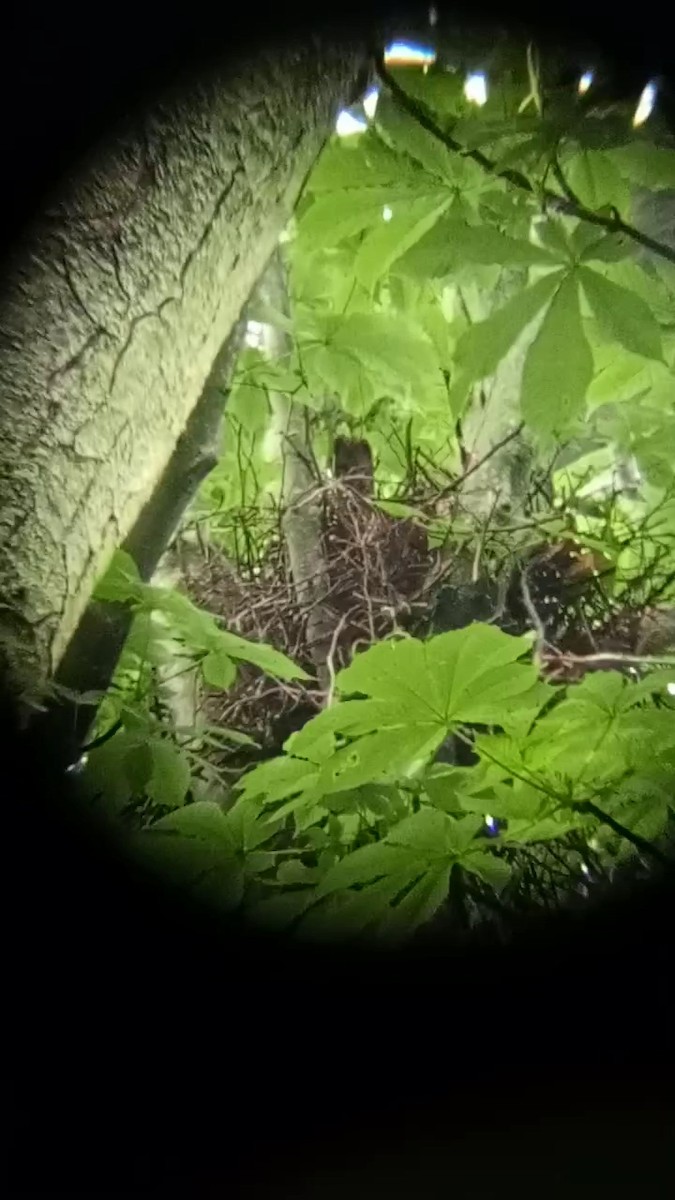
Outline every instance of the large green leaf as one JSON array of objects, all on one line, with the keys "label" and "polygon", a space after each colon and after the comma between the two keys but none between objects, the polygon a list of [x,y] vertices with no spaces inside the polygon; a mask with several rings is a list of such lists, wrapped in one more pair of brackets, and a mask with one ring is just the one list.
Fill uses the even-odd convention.
[{"label": "large green leaf", "polygon": [[265,430],[269,422],[270,414],[270,404],[268,394],[264,387],[244,383],[233,388],[227,403],[227,410],[228,418],[235,418],[247,430],[253,433]]},{"label": "large green leaf", "polygon": [[[344,700],[325,709],[305,724],[303,728],[292,735],[287,744],[288,749],[296,756],[316,761],[315,756],[318,747],[325,744],[326,737],[336,733],[352,737],[361,735],[385,728],[398,728],[406,725],[410,714],[410,707],[406,697],[397,698],[393,693],[389,699]],[[432,719],[433,714],[425,710],[426,720]],[[345,672],[341,672],[337,680],[342,679]],[[325,754],[317,761],[324,761]]]},{"label": "large green leaf", "polygon": [[322,193],[313,203],[299,223],[299,235],[305,245],[312,250],[334,246],[372,226],[378,226],[382,221],[382,215],[384,207],[399,201],[410,201],[416,195],[408,190],[390,185],[382,188],[351,187],[339,192]]},{"label": "large green leaf", "polygon": [[112,558],[107,570],[94,589],[93,599],[103,601],[124,603],[138,599],[141,583],[138,569],[132,557],[125,550],[117,549]]},{"label": "large green leaf", "polygon": [[565,163],[564,170],[566,181],[574,194],[586,208],[596,210],[611,206],[625,214],[629,203],[629,190],[618,168],[610,156],[603,150],[582,149]]},{"label": "large green leaf", "polygon": [[377,933],[387,940],[409,937],[419,926],[429,921],[448,898],[448,894],[451,866],[438,865],[429,869],[413,885],[397,903],[386,910],[383,920],[378,923]]},{"label": "large green leaf", "polygon": [[210,801],[201,801],[186,806],[156,821],[151,828],[156,832],[161,832],[179,834],[185,837],[201,839],[216,845],[229,854],[233,854],[241,847],[234,833],[232,823],[217,803]]},{"label": "large green leaf", "polygon": [[423,236],[438,220],[452,200],[447,194],[440,193],[406,202],[395,202],[387,206],[391,214],[389,221],[384,220],[367,234],[360,246],[356,256],[354,266],[356,277],[368,290],[372,290],[375,283],[386,274],[392,264]]},{"label": "large green leaf", "polygon": [[425,855],[428,861],[462,854],[473,840],[483,824],[483,817],[467,816],[459,820],[434,807],[425,807],[394,825],[387,835],[387,842],[393,845],[406,846]]},{"label": "large green leaf", "polygon": [[608,151],[605,156],[617,167],[620,174],[632,183],[644,188],[655,189],[675,189],[675,151],[644,141],[634,140],[627,144]]},{"label": "large green leaf", "polygon": [[601,327],[628,351],[648,358],[662,360],[662,350],[659,328],[653,315],[645,301],[633,292],[614,283],[598,273],[582,266],[579,270],[579,275],[590,305]]},{"label": "large green leaf", "polygon": [[526,240],[508,236],[493,226],[485,224],[470,224],[453,214],[439,220],[432,230],[419,239],[418,244],[401,257],[396,269],[420,278],[441,278],[451,275],[461,267],[467,265],[548,265],[554,268],[562,256]]},{"label": "large green leaf", "polygon": [[237,783],[237,787],[241,792],[241,796],[232,812],[253,799],[264,798],[264,802],[268,804],[302,792],[317,779],[317,770],[313,764],[302,759],[298,759],[288,756],[280,756],[261,764],[245,774]]},{"label": "large green leaf", "polygon": [[522,415],[531,429],[546,433],[561,433],[584,409],[586,392],[593,376],[593,359],[581,320],[577,280],[571,275],[563,279],[534,340],[527,353],[523,371],[521,405]]},{"label": "large green leaf", "polygon": [[152,774],[146,786],[147,794],[158,803],[176,807],[183,804],[191,779],[190,763],[185,755],[175,743],[166,739],[159,740],[153,739],[150,743],[152,759]]},{"label": "large green leaf", "polygon": [[264,643],[254,642],[229,632],[221,630],[218,634],[217,648],[233,658],[251,663],[271,675],[286,680],[309,678],[308,674],[283,653]]},{"label": "large green leaf", "polygon": [[365,188],[384,187],[388,185],[407,186],[412,192],[419,191],[421,183],[428,186],[429,180],[424,174],[420,180],[420,172],[418,163],[390,148],[372,128],[355,140],[332,139],[324,149],[313,169],[307,183],[308,192],[318,193],[343,191],[349,181],[358,180],[358,186]]},{"label": "large green leaf", "polygon": [[451,185],[456,183],[456,165],[461,163],[461,157],[454,154],[404,110],[390,96],[382,94],[379,99],[375,121],[375,126],[390,146],[394,146],[398,153],[407,155],[430,175]]},{"label": "large green leaf", "polygon": [[463,868],[477,875],[486,883],[498,892],[502,890],[510,880],[512,872],[509,862],[493,853],[475,850],[463,856],[461,864]]},{"label": "large green leaf", "polygon": [[531,652],[532,636],[512,637],[494,626],[476,622],[465,628],[441,634],[428,641],[426,658],[428,673],[442,699],[444,719],[447,725],[463,722],[472,723],[501,723],[502,718],[520,708],[538,707],[542,702],[541,694],[537,686],[537,671],[532,662],[522,663],[518,661]]},{"label": "large green leaf", "polygon": [[336,680],[337,687],[343,695],[362,693],[389,704],[396,704],[399,711],[413,713],[427,721],[444,719],[444,698],[428,671],[427,644],[415,638],[381,641],[355,656],[351,664],[338,673]]},{"label": "large green leaf", "polygon": [[445,738],[446,727],[438,721],[424,721],[412,714],[408,725],[367,734],[336,752],[322,764],[316,786],[321,795],[354,788],[378,779],[396,779],[407,773],[418,763],[427,761]]},{"label": "large green leaf", "polygon": [[366,883],[384,876],[399,876],[402,871],[410,871],[414,875],[425,870],[425,856],[405,847],[395,847],[383,841],[379,841],[357,849],[342,859],[327,871],[316,890],[317,898],[326,895],[333,891],[344,889],[356,884]]},{"label": "large green leaf", "polygon": [[237,669],[231,657],[222,649],[214,649],[203,658],[200,665],[205,682],[211,686],[224,690],[228,689],[236,679]]},{"label": "large green leaf", "polygon": [[485,320],[473,325],[459,338],[456,349],[456,361],[464,379],[470,383],[492,375],[500,362],[515,343],[519,336],[550,300],[563,278],[563,273],[557,271],[539,280],[512,298],[501,308]]},{"label": "large green leaf", "polygon": [[400,386],[402,381],[411,385],[418,385],[420,380],[438,369],[433,344],[424,331],[407,319],[389,312],[368,314],[351,314],[341,322],[331,341],[332,349],[346,353],[369,368],[380,372],[384,385]]}]

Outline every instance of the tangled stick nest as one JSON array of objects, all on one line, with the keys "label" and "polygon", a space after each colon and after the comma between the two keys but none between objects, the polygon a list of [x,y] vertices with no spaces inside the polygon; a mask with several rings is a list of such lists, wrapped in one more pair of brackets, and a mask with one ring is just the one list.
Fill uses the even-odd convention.
[{"label": "tangled stick nest", "polygon": [[[399,629],[429,633],[440,578],[452,578],[456,564],[431,546],[425,528],[413,520],[389,515],[373,500],[374,478],[350,470],[336,479],[319,481],[303,499],[319,514],[320,542],[314,556],[322,565],[322,588],[310,605],[301,606],[296,597],[283,530],[283,510],[245,516],[255,544],[267,546],[257,561],[232,563],[214,546],[185,568],[185,582],[194,601],[222,620],[230,631],[282,651],[310,675],[308,681],[279,681],[243,663],[234,685],[227,692],[207,690],[201,708],[208,723],[246,732],[270,752],[278,752],[284,740],[325,705],[326,693],[316,678],[317,647],[312,638],[312,611],[319,604],[331,635],[320,651],[329,666],[331,679],[359,651]],[[543,672],[554,681],[575,682],[589,670],[616,668],[624,655],[628,671],[632,655],[654,652],[662,622],[657,610],[636,606],[617,610],[602,584],[604,565],[592,554],[570,540],[540,545],[515,569],[515,595],[505,625],[497,615],[490,617],[514,633],[532,627],[539,636]],[[432,519],[439,512],[440,490],[417,488],[403,499]],[[525,569],[528,586],[525,606],[518,580]],[[487,619],[479,613],[470,613],[468,619]],[[647,640],[644,629],[654,626]]]},{"label": "tangled stick nest", "polygon": [[[320,556],[324,565],[324,586],[318,599],[333,631],[329,654],[332,675],[350,662],[354,652],[411,623],[428,611],[438,572],[439,552],[429,547],[426,531],[412,520],[389,516],[361,491],[356,480],[337,479],[316,487],[308,500],[319,507],[322,530]],[[210,723],[243,730],[264,744],[278,744],[280,733],[302,723],[325,704],[325,693],[316,682],[315,655],[308,628],[310,609],[297,603],[282,532],[283,512],[278,512],[277,528],[258,567],[231,564],[216,547],[187,566],[185,582],[192,598],[241,636],[270,645],[286,654],[312,677],[308,681],[279,682],[244,664],[234,686],[225,693],[210,690],[204,697],[203,712]]]}]

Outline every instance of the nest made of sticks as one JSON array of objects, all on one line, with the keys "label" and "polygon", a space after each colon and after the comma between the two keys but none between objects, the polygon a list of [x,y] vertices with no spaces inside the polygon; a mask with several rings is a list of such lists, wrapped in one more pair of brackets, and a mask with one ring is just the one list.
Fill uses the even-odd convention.
[{"label": "nest made of sticks", "polygon": [[[618,608],[605,584],[611,570],[604,560],[570,538],[538,544],[519,563],[511,564],[511,581],[499,608],[494,578],[467,581],[466,566],[459,553],[433,548],[423,523],[390,515],[379,506],[372,465],[363,454],[347,454],[338,478],[318,478],[302,499],[317,515],[318,543],[312,552],[322,577],[309,598],[300,603],[290,568],[283,507],[246,512],[246,526],[254,544],[265,544],[264,553],[233,563],[213,544],[187,561],[184,571],[187,590],[198,604],[219,618],[229,630],[282,651],[308,673],[309,680],[290,682],[274,679],[253,666],[241,665],[236,682],[226,693],[206,689],[202,710],[209,724],[245,731],[260,744],[263,753],[278,753],[287,737],[325,706],[327,692],[317,676],[317,662],[328,662],[331,678],[352,660],[354,653],[400,629],[423,635],[490,618],[513,634],[532,628],[541,636],[543,673],[561,682],[575,682],[589,670],[617,668],[626,655],[626,669],[634,673],[629,657],[652,650],[661,634],[662,617],[653,605],[625,602]],[[448,488],[415,485],[399,491],[397,498],[432,520],[442,512],[447,519]],[[450,581],[452,614],[440,620],[439,587]],[[522,578],[527,580],[527,603],[523,602]],[[322,643],[317,645],[317,625],[323,628]]]},{"label": "nest made of sticks", "polygon": [[318,604],[332,631],[329,653],[332,674],[350,662],[354,653],[400,628],[407,628],[427,610],[438,573],[439,553],[429,546],[425,529],[414,521],[389,516],[352,480],[338,479],[317,485],[306,501],[317,506],[320,516],[320,544],[315,551],[323,566],[321,588],[311,603],[299,604],[290,570],[283,532],[283,511],[279,509],[276,535],[270,541],[262,561],[250,567],[231,563],[218,548],[210,546],[206,554],[191,558],[185,569],[185,584],[190,595],[201,606],[222,620],[229,630],[254,641],[267,643],[290,657],[312,677],[307,681],[288,682],[274,679],[244,664],[233,687],[226,693],[207,690],[202,708],[209,723],[243,730],[264,746],[279,748],[280,737],[286,736],[324,706],[326,696],[316,677],[316,647],[312,635],[312,611]]}]

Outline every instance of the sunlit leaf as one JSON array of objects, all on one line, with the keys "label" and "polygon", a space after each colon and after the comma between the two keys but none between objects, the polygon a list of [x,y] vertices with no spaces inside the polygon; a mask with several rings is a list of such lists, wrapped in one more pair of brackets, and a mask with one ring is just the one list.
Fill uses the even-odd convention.
[{"label": "sunlit leaf", "polygon": [[491,375],[525,329],[550,300],[563,278],[562,272],[555,272],[540,280],[515,296],[490,317],[470,327],[459,339],[456,348],[456,360],[464,378],[472,382]]},{"label": "sunlit leaf", "polygon": [[611,206],[623,213],[626,209],[629,201],[629,193],[628,188],[618,168],[607,153],[601,150],[582,149],[567,162],[564,167],[565,179],[574,194],[585,208],[596,210]]},{"label": "sunlit leaf", "polygon": [[569,276],[563,280],[527,353],[523,371],[521,406],[523,417],[532,429],[548,433],[563,431],[584,409],[586,392],[593,376],[593,358],[583,328],[579,307],[578,285],[575,277]]},{"label": "sunlit leaf", "polygon": [[647,304],[634,293],[586,267],[580,267],[579,274],[587,298],[600,325],[628,351],[658,360],[662,358],[661,340],[658,326]]},{"label": "sunlit leaf", "polygon": [[392,264],[423,236],[438,220],[450,203],[450,196],[441,194],[436,196],[424,197],[408,203],[390,203],[388,207],[392,215],[388,221],[383,220],[368,233],[359,247],[354,264],[356,276],[366,289],[371,290],[376,282],[388,271]]}]

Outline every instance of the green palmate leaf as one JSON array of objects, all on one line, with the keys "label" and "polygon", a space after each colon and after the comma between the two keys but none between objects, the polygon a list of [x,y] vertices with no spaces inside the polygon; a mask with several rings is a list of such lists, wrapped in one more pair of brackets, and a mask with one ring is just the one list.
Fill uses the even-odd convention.
[{"label": "green palmate leaf", "polygon": [[[344,192],[346,181],[357,179],[363,188],[381,187],[392,184],[400,186],[406,185],[412,190],[420,190],[420,173],[418,164],[387,146],[376,132],[371,128],[356,140],[332,140],[323,151],[308,180],[308,191],[313,193]],[[423,182],[428,185],[428,179],[424,178]]]},{"label": "green palmate leaf", "polygon": [[480,264],[514,265],[528,266],[533,265],[548,265],[552,267],[558,265],[562,257],[559,248],[550,249],[544,246],[540,247],[526,240],[513,238],[488,225],[468,225],[458,226],[454,234],[454,241],[464,262]]},{"label": "green palmate leaf", "polygon": [[389,312],[370,314],[352,314],[344,319],[333,336],[331,344],[333,349],[347,354],[358,361],[364,366],[380,373],[383,384],[400,388],[401,384],[419,385],[420,379],[428,376],[438,368],[432,343],[426,334],[410,320]]},{"label": "green palmate leaf", "polygon": [[441,193],[408,201],[396,201],[386,207],[391,214],[389,221],[384,220],[367,234],[360,246],[356,256],[354,267],[357,279],[367,290],[372,290],[376,282],[384,276],[393,264],[435,224],[451,202],[451,196]]},{"label": "green palmate leaf", "polygon": [[521,403],[522,414],[530,428],[542,433],[558,433],[568,428],[571,422],[584,411],[586,392],[593,376],[593,357],[582,326],[577,282],[574,276],[568,276],[561,283],[526,357],[523,372]]},{"label": "green palmate leaf", "polygon": [[643,141],[634,141],[609,151],[605,154],[618,169],[621,176],[638,186],[653,189],[668,189],[675,188],[675,151]]},{"label": "green palmate leaf", "polygon": [[599,368],[589,387],[587,397],[590,409],[603,404],[629,400],[636,400],[655,391],[655,374],[662,371],[667,378],[666,387],[672,386],[670,372],[659,364],[656,368],[652,362],[645,362],[644,357],[626,353],[617,355],[616,346],[607,346],[607,352],[603,354],[596,352],[595,357]]},{"label": "green palmate leaf", "polygon": [[562,272],[554,272],[529,287],[514,297],[490,317],[472,326],[459,338],[456,349],[456,361],[464,379],[473,382],[492,375],[500,362],[513,346],[522,332],[547,304],[564,277]]},{"label": "green palmate leaf", "polygon": [[424,169],[427,175],[450,184],[456,183],[456,166],[461,163],[461,158],[450,151],[435,137],[425,129],[390,97],[383,94],[379,99],[374,126],[389,146],[393,145],[399,154],[406,155]]},{"label": "green palmate leaf", "polygon": [[451,866],[436,866],[427,870],[395,905],[387,910],[378,928],[378,932],[384,935],[386,939],[406,937],[411,935],[419,926],[429,921],[447,900]]},{"label": "green palmate leaf", "polygon": [[139,612],[134,618],[123,653],[135,656],[143,662],[159,667],[166,665],[175,660],[177,651],[177,644],[169,629],[158,621],[155,614],[147,612]]},{"label": "green palmate leaf", "polygon": [[542,701],[537,684],[537,671],[532,663],[523,664],[516,661],[526,654],[531,655],[532,636],[513,637],[492,626],[476,622],[466,628],[438,635],[427,642],[427,673],[434,685],[434,694],[440,696],[441,710],[446,724],[463,722],[488,723],[501,723],[502,717],[520,708],[539,707]]},{"label": "green palmate leaf", "polygon": [[[126,766],[126,761],[130,753],[138,747],[138,739],[123,729],[100,746],[89,752],[83,780],[84,787],[87,793],[93,797],[100,796],[109,810],[114,811],[124,808],[131,798],[132,788]],[[146,771],[143,784],[151,772],[152,765],[148,754],[146,758]]]},{"label": "green palmate leaf", "polygon": [[298,936],[302,939],[341,939],[357,937],[369,930],[388,908],[392,899],[411,883],[410,871],[382,879],[357,891],[337,891],[319,899],[302,919],[297,929]]},{"label": "green palmate leaf", "polygon": [[336,683],[342,693],[360,692],[377,698],[389,706],[396,705],[396,720],[446,727],[453,722],[490,722],[500,719],[495,710],[501,706],[501,715],[507,706],[513,711],[519,707],[539,707],[543,703],[542,694],[536,686],[537,673],[532,663],[521,664],[516,660],[531,652],[532,636],[513,637],[492,626],[475,622],[466,628],[442,634],[423,642],[413,638],[385,641],[356,656],[352,664],[338,674]]},{"label": "green palmate leaf", "polygon": [[410,201],[415,195],[409,188],[397,189],[392,185],[382,188],[353,187],[345,189],[343,179],[343,191],[325,193],[316,198],[299,224],[299,232],[302,243],[312,250],[336,246],[342,241],[381,223],[384,208],[396,201]]},{"label": "green palmate leaf", "polygon": [[565,179],[574,194],[585,207],[594,210],[611,206],[624,213],[629,205],[629,190],[618,168],[605,151],[587,149],[578,151],[564,166]]},{"label": "green palmate leaf", "polygon": [[273,838],[283,826],[283,821],[275,816],[271,819],[269,813],[265,811],[262,802],[258,799],[251,799],[241,796],[227,814],[227,818],[238,846],[241,846],[247,855]]},{"label": "green palmate leaf", "polygon": [[215,619],[209,614],[200,610],[188,597],[173,589],[142,585],[141,592],[143,611],[149,613],[157,611],[168,619],[171,632],[180,635],[193,650],[211,649],[218,636],[219,632]]},{"label": "green palmate leaf", "polygon": [[653,755],[657,746],[662,748],[675,744],[675,723],[670,712],[649,707],[634,707],[630,704],[632,683],[618,672],[599,672],[588,676],[570,692],[564,700],[538,722],[526,746],[526,759],[531,768],[539,772],[557,772],[578,783],[582,778],[613,780]]},{"label": "green palmate leaf", "polygon": [[486,120],[481,117],[469,117],[457,121],[453,130],[453,136],[465,146],[475,148],[483,145],[496,143],[506,137],[511,138],[515,136],[527,138],[539,132],[541,125],[540,118],[522,115],[498,119]]},{"label": "green palmate leaf", "polygon": [[241,791],[241,797],[231,812],[238,811],[240,805],[246,805],[248,801],[259,798],[267,804],[299,794],[312,785],[317,777],[317,770],[311,762],[286,756],[279,757],[263,763],[246,773],[237,783],[237,789]]},{"label": "green palmate leaf", "polygon": [[411,66],[400,68],[391,68],[391,75],[407,94],[440,114],[452,114],[465,112],[468,106],[464,93],[464,74],[459,71],[449,71],[439,66],[432,66],[426,72]]},{"label": "green palmate leaf", "polygon": [[510,822],[508,830],[504,837],[504,841],[513,844],[526,844],[534,842],[551,841],[562,837],[576,829],[583,827],[584,821],[572,813],[567,812],[544,818],[535,822],[531,822],[524,819],[515,819]]},{"label": "green palmate leaf", "polygon": [[645,301],[631,291],[612,282],[603,276],[585,267],[580,267],[579,274],[589,303],[602,329],[630,352],[662,361],[662,351],[660,333],[656,320]]},{"label": "green palmate leaf", "polygon": [[419,239],[418,244],[401,257],[396,269],[420,278],[444,278],[467,264],[500,265],[549,265],[554,268],[560,260],[560,254],[525,240],[511,237],[486,224],[470,224],[453,214],[439,220],[433,229]]},{"label": "green palmate leaf", "polygon": [[342,407],[348,412],[363,415],[373,403],[379,383],[376,372],[367,370],[361,362],[345,347],[315,345],[303,349],[303,362],[309,386],[316,396],[333,395],[339,398]]},{"label": "green palmate leaf", "polygon": [[436,686],[433,677],[429,677],[426,644],[414,637],[377,643],[364,652],[357,655],[349,666],[338,673],[335,683],[342,694],[361,693],[383,701],[388,705],[397,704],[399,721],[405,712],[425,721],[444,720],[444,696]]},{"label": "green palmate leaf", "polygon": [[425,871],[425,859],[423,855],[405,847],[396,847],[381,841],[360,848],[347,855],[328,870],[318,885],[316,891],[317,899],[334,891],[348,888],[355,884],[367,883],[381,877],[400,877],[401,872],[409,872],[413,878]]},{"label": "green palmate leaf", "polygon": [[502,890],[510,880],[512,872],[509,862],[493,853],[475,850],[463,855],[461,862],[463,868],[477,875],[486,883],[498,892]]},{"label": "green palmate leaf", "polygon": [[321,767],[316,786],[319,793],[324,795],[333,792],[354,788],[378,779],[395,779],[409,772],[419,763],[424,763],[438,747],[446,735],[445,726],[436,722],[425,722],[411,719],[411,724],[407,727],[388,729],[365,735],[358,740],[334,753]]},{"label": "green palmate leaf", "polygon": [[277,869],[276,877],[278,882],[287,886],[300,885],[312,885],[317,882],[319,875],[317,868],[309,868],[296,859],[291,859],[280,863]]},{"label": "green palmate leaf", "polygon": [[[551,252],[559,261],[569,262],[572,251],[571,243],[563,220],[547,218],[536,222],[536,237],[543,247]],[[594,234],[597,240],[597,229]]]},{"label": "green palmate leaf", "polygon": [[570,239],[573,252],[580,262],[592,261],[615,262],[628,256],[631,252],[632,246],[629,238],[624,235],[607,233],[601,235],[597,227],[580,221],[577,227],[572,234]]},{"label": "green palmate leaf", "polygon": [[132,557],[125,550],[117,549],[114,554],[107,570],[96,586],[93,595],[94,600],[125,603],[139,599],[139,591],[142,586],[137,567]]},{"label": "green palmate leaf", "polygon": [[244,429],[254,433],[264,431],[268,424],[270,415],[270,403],[267,391],[262,387],[249,384],[241,384],[233,389],[227,404],[227,415],[229,419],[236,419]]},{"label": "green palmate leaf", "polygon": [[483,817],[468,816],[458,820],[437,808],[425,807],[405,818],[393,827],[387,835],[387,842],[393,845],[405,846],[424,854],[428,862],[438,858],[461,855],[472,841],[483,824]]},{"label": "green palmate leaf", "polygon": [[308,674],[283,653],[264,643],[256,643],[240,637],[227,631],[218,631],[218,648],[233,658],[251,663],[271,675],[279,678],[288,680],[309,678]]},{"label": "green palmate leaf", "polygon": [[[407,724],[410,713],[410,706],[393,695],[390,700],[347,700],[325,709],[307,722],[303,728],[292,735],[287,744],[294,756],[316,760],[317,751],[323,746],[333,750],[335,733],[351,737],[357,736],[385,728],[399,728]],[[427,710],[425,716],[427,720],[432,716]],[[331,737],[331,743],[326,742],[327,737]],[[338,682],[344,673],[338,675]],[[323,761],[324,754],[318,761]]]},{"label": "green palmate leaf", "polygon": [[147,794],[156,802],[175,807],[182,805],[191,782],[191,771],[189,761],[181,750],[171,741],[164,739],[151,741],[150,746],[152,761],[152,773],[146,786]]},{"label": "green palmate leaf", "polygon": [[217,803],[209,801],[200,801],[181,808],[155,822],[150,829],[154,832],[173,833],[188,838],[194,838],[206,841],[230,855],[234,855],[241,845],[236,833],[236,828]]},{"label": "green palmate leaf", "polygon": [[208,653],[201,662],[201,669],[205,682],[211,686],[225,690],[229,688],[235,680],[237,671],[235,664],[230,657],[224,650],[218,649]]}]

